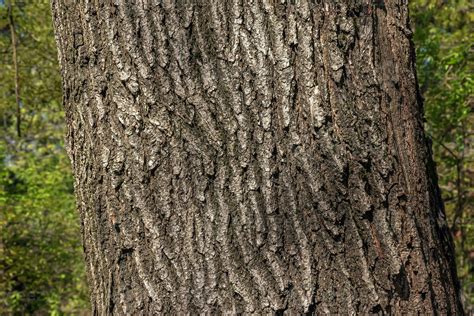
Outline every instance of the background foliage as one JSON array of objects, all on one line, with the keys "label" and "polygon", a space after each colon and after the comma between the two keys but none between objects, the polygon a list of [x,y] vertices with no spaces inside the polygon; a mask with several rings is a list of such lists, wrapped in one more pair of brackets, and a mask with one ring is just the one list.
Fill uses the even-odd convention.
[{"label": "background foliage", "polygon": [[[48,1],[0,0],[0,244],[0,314],[70,314],[87,313],[88,307],[78,219],[74,209],[73,186],[69,163],[63,148],[64,125],[61,104],[61,86]],[[466,306],[474,303],[474,265],[473,214],[474,210],[473,175],[474,154],[471,146],[474,126],[473,103],[473,7],[468,0],[414,0],[410,2],[417,55],[418,77],[425,100],[426,128],[433,141],[433,148],[448,216],[457,248],[458,271],[463,287]],[[17,104],[15,96],[15,74],[19,78],[20,137],[17,131]],[[12,22],[16,37],[18,68],[13,63]]]},{"label": "background foliage", "polygon": [[474,62],[473,58],[474,30],[473,26],[474,12],[474,2],[466,0],[417,0],[411,2],[412,27],[414,28],[414,39],[417,51],[417,69],[420,88],[425,100],[426,129],[433,142],[433,150],[447,215],[455,241],[458,273],[463,287],[465,304],[470,306],[474,304],[474,185],[474,152],[472,146],[474,131],[474,99],[473,95],[474,83]]},{"label": "background foliage", "polygon": [[[87,309],[87,299],[79,224],[74,208],[73,185],[69,162],[63,147],[64,124],[61,103],[61,85],[49,5],[48,1],[0,1],[0,203],[0,314],[76,314]],[[17,134],[17,105],[15,95],[15,72],[18,74],[21,117],[20,121],[21,137]],[[18,68],[14,68],[11,26],[12,20],[17,41],[17,54]]]}]

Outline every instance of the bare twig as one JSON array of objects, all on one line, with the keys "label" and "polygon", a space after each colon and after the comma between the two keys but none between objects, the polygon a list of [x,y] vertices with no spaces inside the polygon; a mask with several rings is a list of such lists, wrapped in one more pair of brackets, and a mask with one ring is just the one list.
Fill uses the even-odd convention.
[{"label": "bare twig", "polygon": [[17,119],[16,124],[16,128],[18,137],[21,137],[21,106],[20,102],[19,73],[18,69],[17,46],[17,40],[15,26],[11,1],[8,1],[8,17],[11,37],[12,45],[14,70],[15,74],[15,98],[17,107],[16,112]]}]

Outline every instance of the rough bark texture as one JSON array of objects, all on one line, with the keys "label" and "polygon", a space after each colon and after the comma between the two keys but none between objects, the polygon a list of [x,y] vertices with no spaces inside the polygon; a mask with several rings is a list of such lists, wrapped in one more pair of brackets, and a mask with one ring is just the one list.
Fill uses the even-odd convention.
[{"label": "rough bark texture", "polygon": [[418,92],[406,1],[316,0],[258,1],[54,0],[52,5],[62,70],[65,107],[68,125],[67,144],[74,172],[94,314],[142,314],[198,312],[254,313],[377,314],[461,314],[451,240],[447,229],[428,143],[424,137],[421,99]]}]

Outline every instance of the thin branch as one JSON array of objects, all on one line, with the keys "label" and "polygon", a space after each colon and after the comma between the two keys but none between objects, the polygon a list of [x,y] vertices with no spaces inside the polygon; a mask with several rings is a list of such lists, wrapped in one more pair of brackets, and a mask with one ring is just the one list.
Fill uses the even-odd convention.
[{"label": "thin branch", "polygon": [[459,157],[448,147],[442,142],[441,141],[437,141],[438,144],[442,147],[457,161],[459,161]]},{"label": "thin branch", "polygon": [[13,54],[13,60],[15,76],[14,81],[15,79],[15,98],[17,107],[16,112],[17,119],[16,124],[17,133],[18,137],[21,137],[21,110],[19,80],[18,62],[17,53],[17,42],[15,26],[11,1],[9,1],[8,6],[8,14],[10,31],[11,35]]}]

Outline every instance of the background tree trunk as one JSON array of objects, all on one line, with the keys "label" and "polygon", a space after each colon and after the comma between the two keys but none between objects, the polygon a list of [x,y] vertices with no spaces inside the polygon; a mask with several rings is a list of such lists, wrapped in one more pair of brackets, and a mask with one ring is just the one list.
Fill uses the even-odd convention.
[{"label": "background tree trunk", "polygon": [[316,0],[197,1],[143,0],[83,1],[54,0],[52,5],[62,70],[64,101],[68,124],[67,145],[73,168],[94,314],[150,315],[155,313],[216,312],[350,314],[461,314],[452,243],[446,224],[428,144],[424,136],[421,98],[418,92],[406,1]]}]

